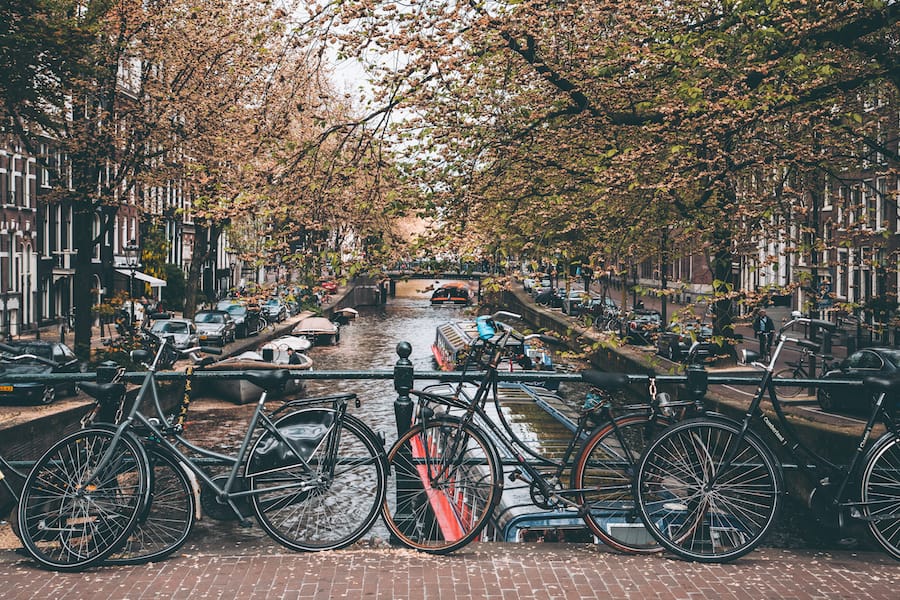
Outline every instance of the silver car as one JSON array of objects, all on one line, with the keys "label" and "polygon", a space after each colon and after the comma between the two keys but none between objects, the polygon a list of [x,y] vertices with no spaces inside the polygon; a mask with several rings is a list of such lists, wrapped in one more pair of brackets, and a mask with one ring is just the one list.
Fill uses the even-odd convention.
[{"label": "silver car", "polygon": [[184,319],[169,319],[165,320],[156,321],[151,328],[150,331],[158,336],[170,338],[176,348],[181,349],[189,348],[199,345],[199,338],[196,327],[192,321]]},{"label": "silver car", "polygon": [[207,311],[201,311],[196,314],[194,318],[194,322],[201,343],[213,343],[223,346],[228,343],[233,342],[236,338],[236,325],[234,320],[230,314],[226,311],[220,310],[211,310]]}]

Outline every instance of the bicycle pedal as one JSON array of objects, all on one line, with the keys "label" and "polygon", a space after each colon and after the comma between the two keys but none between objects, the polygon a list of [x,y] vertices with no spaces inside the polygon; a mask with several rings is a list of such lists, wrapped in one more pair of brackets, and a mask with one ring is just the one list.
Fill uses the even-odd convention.
[{"label": "bicycle pedal", "polygon": [[520,470],[516,469],[515,468],[508,476],[509,480],[512,482],[522,479],[522,474]]}]

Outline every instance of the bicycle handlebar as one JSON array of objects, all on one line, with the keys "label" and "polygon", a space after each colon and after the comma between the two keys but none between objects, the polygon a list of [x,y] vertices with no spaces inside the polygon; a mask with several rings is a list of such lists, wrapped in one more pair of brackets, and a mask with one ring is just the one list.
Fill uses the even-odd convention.
[{"label": "bicycle handlebar", "polygon": [[821,328],[831,333],[836,332],[836,325],[828,321],[817,319],[813,319],[802,317],[795,317],[783,325],[779,330],[779,335],[783,334],[785,330],[797,323],[805,324]]},{"label": "bicycle handlebar", "polygon": [[493,320],[495,320],[500,317],[505,316],[514,319],[521,319],[523,315],[514,313],[507,311],[501,310],[492,314],[490,318]]}]

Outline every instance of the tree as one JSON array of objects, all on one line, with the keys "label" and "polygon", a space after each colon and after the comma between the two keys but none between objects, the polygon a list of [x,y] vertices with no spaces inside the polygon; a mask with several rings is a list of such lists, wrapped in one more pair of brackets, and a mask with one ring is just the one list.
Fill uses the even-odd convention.
[{"label": "tree", "polygon": [[894,129],[885,119],[857,120],[850,105],[881,82],[897,90],[897,4],[873,1],[809,3],[735,2],[684,2],[659,6],[635,1],[587,3],[519,1],[489,3],[438,3],[414,12],[398,4],[342,3],[343,17],[357,24],[346,37],[348,50],[394,52],[402,68],[388,69],[384,60],[371,66],[381,74],[385,97],[403,97],[402,108],[413,116],[400,125],[411,134],[404,138],[436,216],[455,226],[443,228],[447,234],[479,243],[493,232],[503,234],[499,243],[524,247],[550,230],[565,239],[589,238],[606,252],[637,258],[632,249],[657,246],[661,232],[702,241],[709,259],[718,306],[716,328],[720,334],[730,332],[733,250],[767,223],[789,234],[799,193],[783,186],[785,174],[815,171],[822,177],[843,156],[861,157],[854,148],[879,149],[896,158],[896,147],[874,133]]}]

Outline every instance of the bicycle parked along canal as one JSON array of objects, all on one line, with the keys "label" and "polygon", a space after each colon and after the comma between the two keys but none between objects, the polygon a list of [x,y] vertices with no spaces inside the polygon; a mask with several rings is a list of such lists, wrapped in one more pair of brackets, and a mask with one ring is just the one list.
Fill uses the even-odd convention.
[{"label": "bicycle parked along canal", "polygon": [[[264,390],[252,415],[236,456],[225,455],[193,444],[182,436],[191,394],[185,394],[175,415],[166,415],[161,406],[156,376],[159,358],[171,348],[171,342],[162,338],[156,355],[135,350],[133,358],[149,365],[137,395],[123,406],[120,422],[116,426],[100,425],[85,428],[60,440],[36,462],[24,485],[18,511],[21,538],[27,551],[41,564],[58,570],[73,571],[89,568],[128,545],[123,561],[132,562],[151,556],[158,558],[178,548],[189,535],[195,516],[194,496],[180,492],[165,496],[171,507],[173,497],[184,504],[179,510],[166,512],[169,518],[153,519],[159,470],[180,481],[171,489],[183,489],[188,471],[211,490],[217,503],[234,514],[247,527],[251,508],[260,526],[276,541],[294,550],[308,551],[341,548],[361,539],[376,519],[384,494],[386,476],[383,443],[367,425],[346,411],[350,402],[358,401],[354,393],[289,401],[271,413],[264,409],[269,392],[281,388],[292,375],[286,370],[244,372],[243,376]],[[116,402],[125,390],[121,381],[87,387],[100,402]],[[230,467],[224,480],[210,476],[200,461],[184,453],[182,449]],[[153,404],[153,413],[147,416],[140,410],[145,400]],[[196,357],[199,347],[178,351],[180,355]],[[137,526],[140,535],[131,538]]]},{"label": "bicycle parked along canal", "polygon": [[[819,354],[820,344],[810,340],[800,339],[796,342],[801,351],[798,361],[784,361],[788,366],[777,371],[774,375],[774,379],[805,380],[818,378],[818,372],[823,374],[833,368],[832,361],[834,356],[827,354]],[[779,393],[782,397],[791,398],[801,395],[805,388],[796,386],[780,386]],[[821,366],[813,370],[813,357],[818,358]]]},{"label": "bicycle parked along canal", "polygon": [[[777,441],[779,448],[796,462],[798,469],[808,476],[813,489],[807,501],[820,523],[838,530],[851,518],[866,523],[877,543],[895,558],[900,559],[900,422],[897,417],[900,379],[873,377],[865,383],[879,393],[864,428],[856,442],[846,464],[836,464],[813,452],[800,438],[784,414],[772,375],[776,361],[786,343],[800,341],[786,333],[793,324],[833,329],[832,323],[795,317],[779,330],[778,342],[744,418],[738,421],[719,415],[706,415],[672,425],[648,446],[640,460],[634,482],[634,492],[643,522],[651,534],[668,550],[685,559],[706,562],[724,562],[738,558],[753,550],[765,537],[777,517],[785,491],[783,466],[767,443],[753,426],[761,422]],[[760,409],[767,392],[776,416],[774,421]],[[877,422],[883,425],[886,431],[872,444],[867,443]]]},{"label": "bicycle parked along canal", "polygon": [[[635,463],[649,440],[672,421],[676,411],[694,410],[695,402],[668,403],[668,395],[654,395],[656,402],[630,407],[627,414],[613,417],[611,394],[629,385],[629,376],[589,371],[582,373],[583,380],[594,387],[583,404],[577,427],[560,461],[542,456],[517,436],[500,408],[498,389],[498,366],[507,356],[507,342],[513,329],[496,320],[501,317],[520,318],[502,310],[489,317],[479,317],[479,338],[474,342],[456,387],[443,384],[410,392],[418,398],[417,422],[388,450],[389,480],[382,515],[393,536],[408,547],[436,554],[450,553],[476,539],[487,525],[502,495],[504,474],[499,448],[512,458],[511,480],[527,482],[533,504],[545,509],[575,508],[590,530],[606,544],[621,551],[643,553],[659,551],[659,545],[643,531],[631,494],[631,477]],[[485,369],[473,394],[466,387],[466,373],[475,366]],[[490,397],[494,403],[500,426],[484,410]],[[562,486],[563,473],[570,468],[570,487]],[[449,393],[436,393],[434,389],[449,387]]]}]

